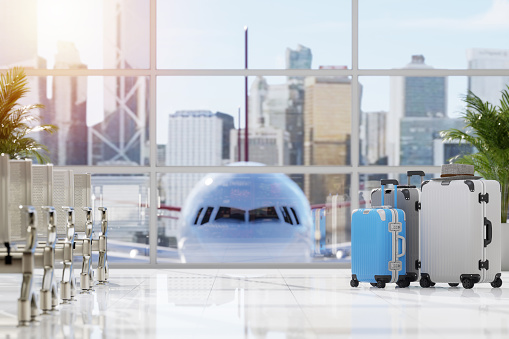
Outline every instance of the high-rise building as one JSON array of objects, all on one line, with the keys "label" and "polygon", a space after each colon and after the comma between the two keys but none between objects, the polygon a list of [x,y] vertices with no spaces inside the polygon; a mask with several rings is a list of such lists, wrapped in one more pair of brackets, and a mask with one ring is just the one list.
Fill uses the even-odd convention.
[{"label": "high-rise building", "polygon": [[310,48],[304,46],[299,44],[296,50],[293,50],[287,47],[286,54],[286,69],[310,69],[312,62],[312,53]]},{"label": "high-rise building", "polygon": [[[468,78],[468,89],[478,96],[484,101],[489,101],[490,103],[495,105],[499,103],[501,96],[501,91],[508,88],[509,82],[509,76],[473,76]],[[482,49],[476,48],[474,49],[468,49],[467,53],[468,69],[509,69],[509,49]]]},{"label": "high-rise building", "polygon": [[[27,69],[33,69],[46,68],[46,60],[38,55],[37,4],[37,0],[22,0],[16,1],[0,0],[0,68],[11,68],[15,66],[21,66]],[[28,77],[28,88],[31,90],[18,102],[23,105],[43,104],[47,107],[39,111],[43,117],[49,110],[49,103],[47,97],[47,82],[45,77]],[[38,133],[35,133],[31,136],[38,140],[42,139]],[[12,14],[14,13],[22,13],[22,17]],[[2,10],[9,7],[9,10]]]},{"label": "high-rise building", "polygon": [[[169,116],[168,141],[166,148],[166,165],[171,166],[221,166],[230,161],[230,132],[234,127],[233,116],[224,113],[207,111],[178,111]],[[165,201],[167,205],[181,207],[190,191],[204,175],[200,173],[177,173],[165,175],[163,181],[166,193]],[[170,237],[176,234],[177,221],[169,219],[165,224],[165,236]]]},{"label": "high-rise building", "polygon": [[[304,165],[348,165],[350,160],[351,112],[351,80],[347,77],[307,77],[305,85],[304,118]],[[314,180],[317,176],[305,175],[304,191],[311,203],[324,203],[327,196],[339,192],[330,192],[328,188],[339,185],[323,181]],[[346,178],[339,189],[342,193],[348,186]]]},{"label": "high-rise building", "polygon": [[[87,165],[88,141],[88,132],[86,123],[87,81],[87,77],[53,77],[52,97],[50,101],[50,106],[43,118],[44,123],[54,124],[58,126],[58,130],[52,135],[46,134],[42,135],[44,144],[51,150],[50,154],[51,162],[57,165]],[[80,60],[79,53],[72,42],[59,42],[57,48],[57,53],[55,57],[55,69],[74,69],[87,68]]]},{"label": "high-rise building", "polygon": [[[396,165],[409,164],[405,157],[401,152],[401,145],[402,127],[401,122],[403,118],[443,118],[447,116],[446,112],[447,106],[447,79],[444,77],[391,77],[391,96],[390,109],[387,119],[386,149],[388,158],[388,165]],[[425,64],[423,55],[413,55],[411,62],[404,67],[404,69],[431,69],[432,67]],[[409,120],[415,122],[418,120]]]},{"label": "high-rise building", "polygon": [[174,114],[169,115],[168,143],[166,149],[166,164],[170,166],[220,166],[230,161],[230,130],[234,128],[233,117],[227,114],[218,112],[214,113],[210,111],[178,111]]},{"label": "high-rise building", "polygon": [[361,129],[360,133],[361,147],[361,164],[366,165],[387,165],[386,142],[387,112],[380,111],[382,112],[362,112],[361,117]]},{"label": "high-rise building", "polygon": [[[279,166],[288,164],[289,160],[289,133],[281,129],[275,128],[271,126],[265,126],[257,128],[250,129],[248,134],[249,148],[249,161],[256,162],[271,166]],[[230,162],[238,161],[238,145],[239,143],[238,130],[231,130],[230,135]],[[244,154],[245,146],[245,134],[244,129],[240,129],[240,153],[242,161],[245,159]]]},{"label": "high-rise building", "polygon": [[[288,96],[286,114],[286,129],[290,135],[289,162],[290,165],[304,165],[304,102],[305,92],[304,87],[305,77],[297,76],[290,76],[287,78]],[[298,45],[296,50],[287,49],[286,60],[286,69],[311,69],[312,61],[312,56],[311,49],[301,45]],[[302,187],[304,178],[299,179],[294,178]]]},{"label": "high-rise building", "polygon": [[[401,119],[401,134],[400,138],[401,142],[401,165],[440,165],[445,163],[435,164],[435,140],[441,140],[440,131],[452,128],[461,129],[464,127],[464,122],[460,119],[453,119],[445,117],[441,118],[437,117],[406,117]],[[442,159],[447,163],[449,159]],[[451,157],[458,154],[451,154]]]},{"label": "high-rise building", "polygon": [[[149,145],[148,120],[148,77],[103,77],[103,84],[104,120],[89,129],[89,140],[91,144],[88,148],[88,161],[90,165],[95,164],[134,164],[148,165],[148,150]],[[148,45],[150,10],[146,2],[130,0],[114,0],[103,2],[103,65],[103,69],[117,69],[148,68]]]},{"label": "high-rise building", "polygon": [[[258,75],[250,86],[249,101],[249,161],[259,162],[268,165],[285,165],[289,164],[289,146],[290,137],[288,132],[286,132],[286,114],[289,92],[287,84],[281,84],[269,85],[264,77]],[[238,131],[232,131],[230,139],[231,155],[231,161],[238,161]],[[244,139],[245,133],[241,130],[241,159],[244,160]]]}]

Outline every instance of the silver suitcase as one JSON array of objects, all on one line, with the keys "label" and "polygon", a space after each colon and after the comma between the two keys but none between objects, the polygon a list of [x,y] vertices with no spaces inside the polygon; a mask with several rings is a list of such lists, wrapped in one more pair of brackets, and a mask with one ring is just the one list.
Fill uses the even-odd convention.
[{"label": "silver suitcase", "polygon": [[[397,187],[398,193],[397,200],[399,209],[401,209],[405,212],[406,220],[406,268],[407,284],[414,281],[419,281],[421,264],[420,255],[420,189],[415,186],[410,185],[410,180],[412,176],[420,176],[421,182],[426,174],[422,171],[407,171],[408,182],[407,185],[401,185]],[[371,193],[371,206],[381,206],[381,189],[374,189]],[[385,190],[384,204],[388,206],[394,206],[394,190]]]},{"label": "silver suitcase", "polygon": [[462,283],[464,288],[472,288],[475,283],[490,282],[493,288],[502,286],[501,273],[501,243],[500,239],[501,229],[501,195],[499,182],[492,180],[452,180],[448,177],[426,181],[422,184],[421,203],[421,258],[422,264],[420,285],[425,288],[432,286],[438,282],[456,286]]}]

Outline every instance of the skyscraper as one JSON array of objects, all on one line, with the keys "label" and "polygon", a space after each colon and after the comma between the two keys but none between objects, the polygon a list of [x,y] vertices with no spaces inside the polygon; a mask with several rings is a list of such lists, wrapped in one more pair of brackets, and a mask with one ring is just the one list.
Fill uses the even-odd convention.
[{"label": "skyscraper", "polygon": [[[484,101],[488,101],[492,104],[498,104],[501,97],[501,91],[509,86],[509,76],[474,76],[468,78],[468,89],[478,96]],[[509,69],[509,50],[505,49],[477,49],[468,49],[467,53],[468,69]]]},{"label": "skyscraper", "polygon": [[[168,136],[168,143],[166,147],[166,165],[171,166],[221,166],[230,161],[230,130],[234,129],[233,117],[225,113],[206,111],[178,111],[169,115]],[[177,173],[165,175],[163,181],[166,194],[165,200],[167,205],[181,207],[184,203],[187,196],[196,183],[204,176],[200,173]],[[174,236],[177,224],[175,220],[167,220],[165,236]]]},{"label": "skyscraper", "polygon": [[[351,80],[347,77],[307,77],[305,85],[304,118],[304,165],[348,165],[350,161],[351,111]],[[304,191],[311,203],[324,203],[329,193],[335,194],[338,192],[329,192],[329,188],[334,185],[326,181],[316,181],[317,176],[305,175]],[[340,185],[344,189],[349,184],[345,181]]]},{"label": "skyscraper", "polygon": [[[24,0],[16,1],[0,0],[0,68],[10,68],[16,66],[21,66],[26,69],[42,69],[46,68],[46,60],[38,55],[37,4],[37,0]],[[50,103],[47,97],[47,81],[46,77],[27,77],[29,92],[17,102],[23,105],[43,104],[46,108],[32,111],[40,115],[45,122],[46,115],[51,112]],[[44,144],[43,138],[45,133],[33,133],[30,136]],[[14,13],[22,13],[22,17],[12,14]],[[10,10],[2,10],[7,7]]]},{"label": "skyscraper", "polygon": [[[285,165],[289,164],[289,134],[286,130],[286,112],[289,92],[287,84],[281,84],[269,85],[264,77],[258,75],[251,85],[249,95],[249,160],[262,163],[268,165]],[[231,161],[236,161],[238,157],[238,142],[237,131],[231,133]],[[241,131],[241,145],[244,145],[244,137],[245,133]],[[244,159],[244,147],[241,147],[241,159]]]},{"label": "skyscraper", "polygon": [[[249,144],[249,161],[256,162],[271,166],[278,166],[287,165],[289,161],[289,133],[281,129],[275,128],[271,126],[264,126],[257,128],[249,129],[249,134],[248,138]],[[230,139],[230,161],[233,162],[238,161],[237,157],[238,147],[238,130],[231,130]],[[240,132],[240,147],[241,159],[244,160],[244,150],[245,134],[243,128]]]},{"label": "skyscraper", "polygon": [[[442,118],[446,117],[447,101],[447,79],[444,77],[391,77],[391,95],[390,110],[388,114],[388,118],[386,140],[386,147],[388,158],[388,165],[396,165],[410,164],[408,153],[402,154],[402,127],[401,123],[403,119],[410,119],[415,123],[421,120],[412,120],[412,118]],[[431,69],[432,67],[425,64],[423,55],[413,55],[410,63],[405,66],[404,69]],[[429,164],[433,163],[430,159]],[[404,128],[408,127],[407,123]],[[411,134],[408,137],[412,138]]]},{"label": "skyscraper", "polygon": [[[42,135],[44,143],[51,151],[50,156],[52,164],[61,165],[87,165],[88,139],[88,134],[86,122],[87,90],[87,77],[53,77],[52,96],[48,110],[44,117],[43,122],[56,125],[60,128],[52,135],[46,134]],[[55,57],[55,69],[74,69],[87,68],[80,60],[79,53],[72,42],[59,42],[56,56]]]},{"label": "skyscraper", "polygon": [[[103,86],[104,120],[89,129],[89,134],[88,160],[89,164],[138,164],[145,165],[149,164],[147,151],[148,145],[148,77],[103,77]],[[149,64],[149,42],[148,38],[149,34],[150,7],[146,2],[130,0],[111,0],[102,3],[103,35],[103,69],[120,69],[147,68]]]},{"label": "skyscraper", "polygon": [[199,111],[178,111],[173,114],[169,115],[168,142],[166,149],[166,165],[171,166],[220,166],[230,161],[230,149],[229,145],[230,135],[230,131],[234,126],[232,116],[224,113],[198,110]]},{"label": "skyscraper", "polygon": [[387,164],[386,147],[387,112],[380,111],[382,112],[362,112],[361,117],[362,122],[361,125],[360,137],[361,143],[361,163],[364,165],[382,165]]},{"label": "skyscraper", "polygon": [[311,49],[299,44],[296,50],[293,50],[287,47],[286,54],[286,68],[291,69],[310,69],[312,62],[312,56]]},{"label": "skyscraper", "polygon": [[[305,78],[297,76],[290,76],[287,78],[288,94],[288,105],[286,111],[286,129],[290,135],[289,162],[290,165],[304,165],[304,101],[305,93],[304,86]],[[312,54],[310,49],[299,44],[296,50],[287,49],[286,60],[286,69],[311,69],[312,61]],[[303,178],[298,179],[294,177],[298,184],[303,185]]]}]

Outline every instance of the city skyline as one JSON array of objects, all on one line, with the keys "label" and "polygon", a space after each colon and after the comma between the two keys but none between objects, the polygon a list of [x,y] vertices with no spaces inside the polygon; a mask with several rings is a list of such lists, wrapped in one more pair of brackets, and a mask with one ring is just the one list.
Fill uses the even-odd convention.
[{"label": "city skyline", "polygon": [[[253,18],[265,17],[266,2],[261,2],[248,8],[239,7],[239,13],[249,12],[227,19],[220,9],[229,8],[234,9],[238,6],[232,1],[217,1],[206,11],[195,11],[199,7],[195,1],[179,2],[158,1],[158,19],[164,14],[172,13],[173,6],[178,6],[180,17],[173,20],[158,20],[159,39],[166,35],[168,42],[158,40],[157,60],[160,68],[171,67],[179,68],[177,60],[212,60],[205,68],[243,68],[243,27],[247,24],[250,28],[250,68],[284,68],[284,49],[302,44],[312,49],[314,58],[311,68],[316,69],[321,65],[346,65],[351,68],[351,6],[350,1],[325,1],[319,5],[329,10],[319,11],[319,19],[313,15],[307,22],[301,22],[298,30],[295,23],[307,7],[300,3],[295,5],[282,1],[272,10],[273,14],[285,11],[286,16],[266,17],[267,24],[263,25]],[[467,68],[466,50],[470,48],[508,48],[505,37],[509,31],[509,24],[502,19],[509,16],[509,0],[477,1],[461,7],[462,1],[432,1],[416,12],[405,2],[393,0],[382,4],[376,1],[359,1],[359,66],[363,68],[389,68],[400,67],[406,63],[409,55],[418,54],[425,55],[429,64],[437,68]],[[71,3],[58,0],[38,0],[38,23],[39,54],[47,60],[48,68],[52,67],[58,40],[73,41],[79,50],[83,63],[90,68],[102,68],[103,41],[102,2],[95,0],[84,3]],[[184,109],[203,109],[225,112],[232,115],[237,121],[236,113],[239,106],[243,107],[243,86],[236,81],[229,81],[222,77],[215,81],[215,86],[223,89],[227,94],[216,93],[217,101],[194,97],[195,107],[184,106],[178,102],[187,97],[178,91],[179,84],[161,91],[167,84],[162,80],[158,86],[157,107],[175,106],[162,115]],[[365,97],[372,100],[362,102],[362,111],[389,111],[389,98],[384,93],[384,80],[379,78],[360,79],[364,86]],[[448,110],[452,115],[462,107],[460,96],[466,93],[466,79],[449,82]],[[197,38],[192,45],[203,45],[202,52],[215,40],[219,43],[220,53],[192,53],[185,41],[185,36]],[[98,103],[88,102],[88,126],[99,122],[101,114],[96,111]],[[284,37],[272,38],[271,30],[285,26]],[[97,86],[99,77],[90,77],[88,87],[90,94]],[[136,68],[148,67],[148,54],[144,54]],[[166,140],[165,131],[159,129],[157,143],[161,144]],[[141,8],[140,15],[148,17],[148,4]],[[165,93],[176,91],[171,104]],[[392,46],[389,51],[379,45],[384,41]],[[148,21],[140,28],[143,35],[148,28]],[[229,63],[222,66],[213,61],[219,59]],[[167,126],[163,116],[157,126]],[[195,61],[194,67],[202,68],[203,62]],[[170,34],[177,28],[181,38]],[[203,25],[215,28],[207,33]],[[187,20],[190,15],[196,16],[196,20]],[[472,34],[473,28],[482,32]],[[434,10],[437,6],[442,10],[438,13]],[[379,34],[384,34],[384,39],[378,39]],[[91,95],[90,101],[98,99]],[[176,53],[183,56],[171,57]]]},{"label": "city skyline", "polygon": [[[235,27],[239,20],[252,20],[250,32],[250,67],[289,67],[284,62],[286,50],[302,45],[311,48],[313,59],[307,67],[314,69],[324,66],[350,67],[350,58],[347,52],[342,58],[327,59],[322,56],[331,54],[326,42],[333,36],[342,36],[349,31],[349,0],[333,5],[331,12],[340,11],[342,15],[322,17],[325,26],[313,26],[315,15],[299,29],[295,29],[296,20],[307,6],[299,3],[290,8],[284,7],[290,3],[280,2],[274,12],[286,10],[288,14],[287,18],[261,25],[253,18],[264,10],[265,2],[250,6],[252,13],[240,16],[227,24],[216,23],[215,37],[223,37],[228,45],[224,52],[231,52],[232,45],[242,45],[242,34],[236,34]],[[86,68],[101,68],[112,62],[110,53],[106,53],[105,46],[112,43],[108,39],[119,34],[105,26],[106,15],[115,10],[96,0],[87,3],[63,4],[58,0],[34,0],[23,2],[30,4],[37,3],[37,35],[39,55],[46,59],[46,65],[40,64],[35,67],[58,67],[56,48],[62,39],[68,44],[75,44],[78,57]],[[238,129],[237,112],[239,107],[243,108],[243,77],[196,77],[192,76],[172,77],[159,76],[157,90],[157,144],[164,144],[167,139],[166,121],[169,115],[177,111],[198,109],[224,112],[232,116]],[[429,9],[416,14],[399,1],[388,2],[383,10],[400,19],[397,23],[391,22],[380,28],[387,29],[406,27],[411,30],[428,28],[432,31],[447,24],[445,18],[449,15],[457,27],[450,33],[459,38],[453,53],[448,53],[434,65],[433,60],[437,60],[437,50],[423,54],[434,68],[448,67],[458,68],[467,61],[466,57],[457,58],[473,48],[474,39],[464,46],[466,32],[472,31],[467,23],[473,22],[482,25],[482,32],[503,30],[509,26],[500,20],[500,14],[509,11],[509,0],[494,0],[490,2],[477,3],[469,9],[457,8],[453,12],[453,4],[448,3],[436,18],[431,18]],[[141,41],[148,25],[148,6],[128,0],[117,3],[128,4],[129,9],[120,27],[122,31],[122,45],[129,58],[124,66],[119,64],[111,67],[147,68],[148,52],[143,47],[134,53],[130,45],[136,41]],[[390,48],[391,57],[387,57],[385,50],[367,60],[364,45],[377,46],[369,43],[373,38],[365,35],[365,31],[376,26],[377,21],[366,20],[373,16],[364,6],[377,6],[375,1],[359,1],[359,66],[392,67],[402,67],[403,63],[399,65],[387,65],[387,59],[393,62],[409,56],[402,53],[394,54],[399,48]],[[386,83],[389,77],[368,77],[360,76],[359,81],[362,86],[361,112],[372,111],[391,111]],[[102,117],[114,98],[106,97],[106,91],[97,94],[98,82],[112,82],[102,77],[92,76],[87,78],[87,125],[91,126],[102,121]],[[453,117],[461,106],[461,95],[466,94],[468,77],[448,77],[448,93],[446,114]],[[279,39],[277,44],[266,35],[264,41],[268,47],[285,46],[277,50],[268,48],[268,53],[258,53],[261,33],[289,21],[292,27],[284,40]],[[182,19],[169,25],[159,19],[157,29],[166,34],[168,29],[177,27],[183,29],[182,36],[192,32]],[[140,35],[129,37],[129,26],[124,20],[135,20],[133,14],[135,7],[142,22]],[[173,62],[171,56],[165,54],[167,43],[158,41],[158,62]],[[489,44],[492,49],[500,46],[499,33],[487,35],[482,44]],[[287,77],[264,77],[268,85],[274,87],[287,82]],[[223,50],[212,49],[217,52],[206,56],[199,54],[190,55],[191,59],[212,59],[223,54]],[[423,34],[414,36],[412,44],[418,41],[423,49],[428,49],[434,44],[423,39]],[[198,2],[190,2],[180,10],[183,19],[194,14],[188,9]],[[195,27],[209,23],[214,11],[206,18],[202,12],[196,14],[196,18],[204,19]],[[173,7],[160,0],[157,13],[164,13]],[[80,29],[80,22],[98,22],[85,30]],[[222,6],[234,6],[233,2],[225,0],[216,2]],[[52,95],[51,76],[48,80],[47,92]],[[70,21],[78,10],[81,14],[75,23]],[[206,39],[207,34],[200,35],[198,41]],[[328,60],[340,60],[344,62],[323,62]],[[334,46],[347,46],[338,41]],[[397,32],[401,36],[413,32]],[[57,29],[65,25],[69,30]],[[302,30],[308,30],[307,35],[302,35]],[[178,46],[179,41],[169,40]],[[418,20],[412,24],[410,18]],[[243,55],[241,51],[232,55]],[[102,37],[97,40],[90,37]],[[254,77],[249,77],[252,84]],[[55,8],[53,12],[47,8]],[[94,20],[89,18],[95,14]]]}]

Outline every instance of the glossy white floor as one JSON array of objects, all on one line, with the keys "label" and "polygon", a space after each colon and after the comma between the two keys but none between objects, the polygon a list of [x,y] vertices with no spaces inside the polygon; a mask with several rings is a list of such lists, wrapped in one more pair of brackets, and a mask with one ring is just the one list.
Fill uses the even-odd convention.
[{"label": "glossy white floor", "polygon": [[97,286],[92,294],[79,294],[73,303],[60,306],[58,311],[39,317],[38,321],[25,328],[16,328],[16,301],[19,294],[20,277],[16,275],[0,275],[0,338],[141,338],[146,337],[169,338],[193,337],[216,338],[405,338],[455,337],[496,338],[509,336],[509,288],[494,289],[488,284],[479,284],[471,290],[440,284],[428,289],[422,289],[414,283],[410,288],[400,289],[391,284],[383,290],[361,283],[360,288],[350,288],[350,270],[285,270],[281,269],[253,270],[112,270],[109,285]]}]

